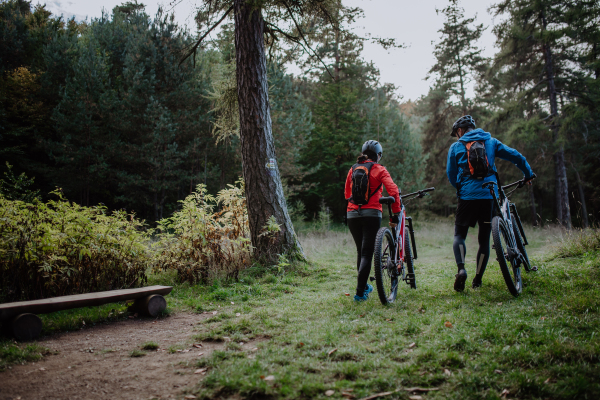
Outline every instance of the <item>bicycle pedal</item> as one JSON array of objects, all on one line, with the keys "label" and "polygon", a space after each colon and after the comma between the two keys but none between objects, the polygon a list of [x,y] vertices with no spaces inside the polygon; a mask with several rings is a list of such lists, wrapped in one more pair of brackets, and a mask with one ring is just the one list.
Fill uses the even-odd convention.
[{"label": "bicycle pedal", "polygon": [[369,277],[369,280],[372,282],[376,280],[376,278],[374,277]]},{"label": "bicycle pedal", "polygon": [[538,271],[538,267],[537,266],[533,266],[529,269],[533,272],[537,272]]}]

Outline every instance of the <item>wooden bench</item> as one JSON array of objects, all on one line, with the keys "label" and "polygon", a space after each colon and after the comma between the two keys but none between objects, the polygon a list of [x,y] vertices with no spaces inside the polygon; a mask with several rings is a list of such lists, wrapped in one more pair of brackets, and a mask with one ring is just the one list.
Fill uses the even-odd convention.
[{"label": "wooden bench", "polygon": [[116,290],[58,297],[36,300],[0,304],[0,321],[4,326],[8,325],[8,331],[18,340],[33,340],[40,335],[42,328],[42,320],[35,314],[41,314],[76,308],[102,305],[122,301],[135,300],[132,309],[147,316],[155,317],[166,308],[166,301],[163,296],[169,294],[173,288],[169,286],[150,286],[150,287]]}]

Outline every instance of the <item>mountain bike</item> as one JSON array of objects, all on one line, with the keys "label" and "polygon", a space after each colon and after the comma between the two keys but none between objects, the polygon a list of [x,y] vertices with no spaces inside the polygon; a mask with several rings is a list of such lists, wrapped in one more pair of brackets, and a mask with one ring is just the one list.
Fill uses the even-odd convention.
[{"label": "mountain bike", "polygon": [[[384,305],[393,303],[396,299],[399,282],[403,281],[412,288],[416,289],[416,280],[413,261],[417,259],[417,251],[415,243],[413,226],[411,217],[407,217],[404,201],[402,203],[398,225],[392,228],[384,227],[379,229],[375,241],[374,264],[374,271],[375,277],[370,279],[376,281],[376,286],[380,301]],[[401,200],[408,199],[421,198],[436,189],[432,187],[401,196]],[[381,197],[379,200],[380,204],[387,204],[390,217],[392,214],[391,206],[395,201],[394,197]]]},{"label": "mountain bike", "polygon": [[[522,180],[503,186],[498,187],[499,196],[497,196],[493,186],[498,186],[496,182],[488,182],[483,184],[482,188],[489,188],[490,192],[494,199],[495,211],[496,215],[492,218],[492,229],[493,247],[496,252],[498,262],[508,289],[512,295],[516,297],[522,292],[523,286],[521,272],[521,266],[523,266],[527,272],[533,271],[537,271],[537,267],[532,266],[525,248],[528,242],[519,216],[515,204],[509,201],[509,196],[516,190],[524,186],[526,182],[523,178]],[[507,195],[504,190],[517,186],[516,188]]]}]

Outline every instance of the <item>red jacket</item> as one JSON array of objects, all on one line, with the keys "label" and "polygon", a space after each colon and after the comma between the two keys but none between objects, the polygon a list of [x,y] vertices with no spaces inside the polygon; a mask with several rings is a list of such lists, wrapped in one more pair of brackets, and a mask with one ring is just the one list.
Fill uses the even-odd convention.
[{"label": "red jacket", "polygon": [[[394,197],[396,201],[392,206],[392,212],[395,214],[400,212],[401,208],[401,204],[399,194],[399,190],[397,186],[393,181],[389,173],[385,167],[376,163],[372,167],[370,173],[369,184],[371,192],[383,183],[389,195]],[[383,187],[379,187],[378,191],[372,194],[369,200],[368,204],[361,206],[361,209],[377,209],[382,212],[382,206],[378,201],[382,197]],[[347,176],[345,187],[345,198],[348,199],[352,196],[352,182],[351,178],[352,174],[352,167]],[[351,211],[358,210],[358,206],[348,201],[347,211]],[[371,162],[371,159],[360,163]]]}]

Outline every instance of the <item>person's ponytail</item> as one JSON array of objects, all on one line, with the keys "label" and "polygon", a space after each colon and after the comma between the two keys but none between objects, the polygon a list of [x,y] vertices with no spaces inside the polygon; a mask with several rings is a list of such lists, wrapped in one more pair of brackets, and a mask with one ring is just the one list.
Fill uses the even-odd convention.
[{"label": "person's ponytail", "polygon": [[365,154],[361,154],[357,159],[357,163],[360,163],[368,160],[369,158],[369,156]]}]

